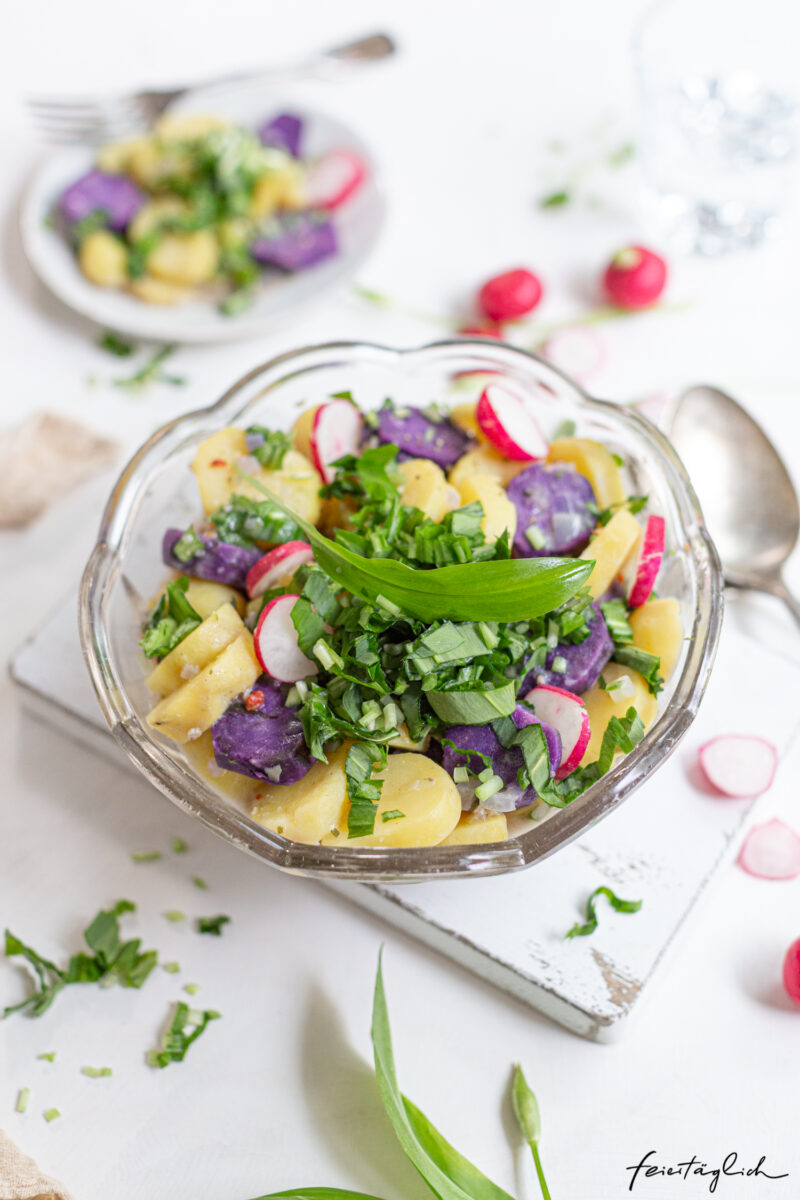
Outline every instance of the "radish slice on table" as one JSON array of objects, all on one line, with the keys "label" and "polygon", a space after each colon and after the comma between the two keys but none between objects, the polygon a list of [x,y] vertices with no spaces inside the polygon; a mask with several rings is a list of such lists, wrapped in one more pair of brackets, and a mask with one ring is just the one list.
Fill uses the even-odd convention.
[{"label": "radish slice on table", "polygon": [[360,157],[350,150],[332,150],[318,158],[310,167],[306,175],[305,190],[307,204],[311,207],[334,209],[340,206],[359,188],[366,176],[366,167]]},{"label": "radish slice on table", "polygon": [[578,327],[558,331],[548,338],[543,350],[544,357],[555,366],[579,380],[587,379],[602,366],[605,359],[605,353],[602,341],[596,331]]},{"label": "radish slice on table", "polygon": [[704,744],[698,752],[700,765],[708,781],[721,792],[732,797],[755,797],[766,791],[772,783],[777,765],[777,752],[774,745],[762,738],[752,735],[737,734],[719,736]]},{"label": "radish slice on table", "polygon": [[254,634],[254,647],[257,659],[266,673],[280,682],[294,683],[318,672],[318,666],[303,654],[298,643],[297,633],[291,615],[293,607],[299,598],[298,594],[288,594],[272,600],[261,612]]},{"label": "radish slice on table", "polygon": [[267,590],[277,585],[279,580],[286,577],[291,577],[300,566],[313,561],[313,550],[309,544],[300,540],[294,540],[274,548],[260,558],[249,571],[246,578],[246,590],[251,599],[261,596]]},{"label": "radish slice on table", "polygon": [[797,939],[789,948],[786,954],[783,966],[783,981],[786,992],[795,1003],[800,1004],[800,939]]},{"label": "radish slice on table", "polygon": [[773,880],[788,880],[800,876],[800,836],[780,819],[774,819],[751,829],[739,853],[738,864],[749,874],[759,878]]},{"label": "radish slice on table", "polygon": [[535,421],[526,408],[521,396],[504,385],[491,383],[484,390],[478,402],[476,413],[478,425],[486,437],[506,458],[517,461],[533,461],[545,458],[548,452],[549,446]]},{"label": "radish slice on table", "polygon": [[310,443],[314,465],[326,484],[333,481],[335,472],[331,464],[346,454],[358,454],[363,426],[362,416],[354,404],[342,399],[334,399],[320,406],[316,411],[310,437]]},{"label": "radish slice on table", "polygon": [[628,604],[634,608],[641,606],[648,600],[653,590],[661,565],[665,551],[665,520],[660,516],[650,515],[647,519],[643,534],[633,564],[628,573]]},{"label": "radish slice on table", "polygon": [[590,722],[588,712],[580,697],[573,693],[551,685],[538,685],[524,697],[524,701],[532,707],[537,717],[558,731],[562,744],[562,760],[555,777],[561,779],[568,775],[580,764],[589,742],[591,734]]}]

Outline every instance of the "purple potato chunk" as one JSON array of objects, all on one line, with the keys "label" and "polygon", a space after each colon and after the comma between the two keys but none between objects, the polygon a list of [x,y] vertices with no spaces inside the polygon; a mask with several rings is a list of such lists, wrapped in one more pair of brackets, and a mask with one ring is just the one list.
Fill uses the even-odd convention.
[{"label": "purple potato chunk", "polygon": [[256,549],[249,549],[221,541],[215,537],[200,537],[204,547],[204,553],[196,555],[188,561],[182,561],[174,555],[173,548],[183,535],[183,530],[171,528],[165,532],[162,545],[162,559],[166,565],[180,572],[200,579],[229,585],[245,591],[246,577],[250,569],[262,556],[262,552]]},{"label": "purple potato chunk", "polygon": [[256,237],[249,248],[252,256],[261,263],[290,272],[303,270],[338,253],[338,242],[335,229],[330,220],[321,220],[313,218],[307,214],[301,214],[284,222],[274,235]]},{"label": "purple potato chunk", "polygon": [[263,145],[273,148],[284,150],[296,158],[300,157],[300,146],[303,130],[303,120],[293,113],[282,113],[259,126],[258,136]]},{"label": "purple potato chunk", "polygon": [[68,187],[62,194],[59,201],[59,211],[64,220],[71,226],[102,209],[107,215],[107,227],[116,232],[123,232],[145,202],[144,193],[126,176],[109,174],[93,169]]},{"label": "purple potato chunk", "polygon": [[250,710],[243,704],[236,701],[211,728],[215,759],[219,767],[274,784],[287,785],[302,779],[314,763],[305,743],[302,725],[295,709],[286,707],[284,688],[263,676],[253,690],[264,693],[261,705]]},{"label": "purple potato chunk", "polygon": [[[597,603],[593,601],[585,614],[590,630],[589,638],[578,644],[560,643],[548,654],[544,666],[534,667],[526,676],[519,692],[522,697],[539,684],[547,684],[581,695],[595,683],[612,655],[614,648],[605,620]],[[553,662],[558,658],[565,660],[566,668],[562,673],[552,670]]]},{"label": "purple potato chunk", "polygon": [[[507,492],[517,511],[517,531],[512,545],[516,554],[525,557],[535,557],[576,553],[585,546],[597,523],[595,494],[589,481],[577,472],[571,464],[555,463],[535,463],[525,469],[510,482]],[[538,531],[538,545],[534,546],[526,534],[532,526]]]},{"label": "purple potato chunk", "polygon": [[444,469],[454,465],[468,449],[471,440],[468,434],[453,424],[448,419],[432,420],[423,410],[416,408],[395,408],[387,406],[378,411],[377,439],[380,444],[395,444],[399,449],[398,462],[408,458],[428,458]]},{"label": "purple potato chunk", "polygon": [[[490,726],[474,726],[460,725],[447,728],[441,736],[467,753],[460,753],[451,746],[442,745],[442,766],[452,775],[456,766],[466,766],[476,775],[484,769],[483,754],[490,758],[494,773],[503,780],[505,788],[486,801],[486,806],[498,811],[509,811],[529,805],[536,799],[536,792],[531,786],[521,790],[517,782],[519,769],[525,766],[520,746],[506,748],[502,746]],[[557,731],[539,719],[530,711],[518,706],[513,716],[514,721],[519,729],[528,724],[540,724],[544,732],[550,758],[550,773],[552,778],[561,763],[562,751],[560,736]]]}]

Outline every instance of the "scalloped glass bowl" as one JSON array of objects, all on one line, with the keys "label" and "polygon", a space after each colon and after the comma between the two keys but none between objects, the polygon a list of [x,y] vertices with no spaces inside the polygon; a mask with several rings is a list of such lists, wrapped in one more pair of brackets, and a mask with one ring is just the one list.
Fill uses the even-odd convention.
[{"label": "scalloped glass bowl", "polygon": [[[711,670],[722,620],[723,583],[719,562],[687,475],[670,445],[651,423],[628,409],[588,397],[579,386],[545,362],[518,350],[485,341],[457,340],[405,351],[358,343],[321,345],[284,354],[249,372],[213,406],[181,416],[153,435],[126,466],[108,501],[96,545],[84,573],[80,598],[80,627],[83,650],[100,703],[116,741],[146,777],[174,803],[241,848],[278,868],[300,874],[376,882],[497,874],[529,866],[551,854],[619,805],[667,758],[694,719]],[[350,389],[363,407],[377,407],[387,395],[403,406],[477,399],[482,385],[471,373],[489,371],[525,386],[543,431],[549,435],[566,419],[576,422],[578,434],[600,440],[624,459],[629,492],[649,493],[652,510],[666,517],[668,554],[659,582],[659,592],[679,599],[686,639],[681,660],[660,698],[660,714],[636,749],[568,807],[538,822],[525,821],[519,835],[499,844],[408,849],[301,845],[264,829],[196,772],[178,747],[150,729],[145,720],[153,700],[145,685],[146,666],[138,647],[142,618],[166,574],[160,558],[160,539],[166,526],[186,526],[198,518],[201,506],[189,464],[199,443],[224,425],[257,423],[289,429],[299,411],[338,391]]]}]

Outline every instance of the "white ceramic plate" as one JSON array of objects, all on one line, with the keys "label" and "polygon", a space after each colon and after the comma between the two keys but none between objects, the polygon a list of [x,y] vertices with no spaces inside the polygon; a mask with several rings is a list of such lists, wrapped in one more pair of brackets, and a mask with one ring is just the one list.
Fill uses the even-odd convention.
[{"label": "white ceramic plate", "polygon": [[360,155],[368,166],[368,178],[356,194],[333,215],[340,243],[339,255],[295,275],[266,275],[251,308],[235,316],[222,315],[211,301],[189,301],[173,307],[151,306],[125,293],[93,286],[80,272],[73,251],[62,234],[44,223],[62,189],[93,166],[93,147],[60,149],[49,156],[34,176],[24,196],[20,218],[23,247],[34,270],[49,289],[69,307],[105,327],[130,336],[170,342],[216,342],[256,336],[268,330],[287,315],[308,306],[352,279],[373,247],[383,224],[385,205],[373,156],[357,135],[334,118],[258,91],[191,98],[170,111],[213,113],[226,116],[252,128],[279,111],[294,111],[305,120],[303,154],[312,157],[332,148],[350,148]]}]

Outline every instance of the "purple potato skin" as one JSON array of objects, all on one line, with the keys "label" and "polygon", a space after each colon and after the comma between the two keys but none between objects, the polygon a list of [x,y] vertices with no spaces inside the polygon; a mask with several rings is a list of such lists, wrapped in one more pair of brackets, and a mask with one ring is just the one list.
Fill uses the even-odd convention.
[{"label": "purple potato skin", "polygon": [[[494,772],[502,779],[505,785],[516,784],[519,769],[525,765],[521,749],[517,745],[506,749],[501,745],[490,726],[471,726],[461,725],[447,728],[440,736],[466,751],[476,751],[490,758]],[[544,732],[550,756],[550,772],[552,778],[561,762],[561,740],[557,731],[519,706],[512,717],[519,728],[527,724],[540,724]],[[442,765],[452,776],[455,766],[466,766],[477,775],[484,767],[482,759],[476,754],[460,754],[451,747],[442,745]],[[520,808],[531,804],[537,796],[532,787],[528,787],[517,799],[515,807]]]},{"label": "purple potato skin", "polygon": [[132,180],[122,175],[112,175],[93,169],[68,187],[62,194],[59,201],[59,210],[62,217],[69,225],[73,225],[101,208],[108,213],[107,227],[116,232],[123,232],[145,202],[145,196]]},{"label": "purple potato skin", "polygon": [[314,763],[306,747],[301,723],[294,709],[285,707],[283,687],[263,676],[255,687],[264,693],[264,700],[258,708],[248,711],[243,704],[236,702],[212,727],[212,739],[216,763],[222,768],[273,784],[287,785],[302,779]]},{"label": "purple potato skin", "polygon": [[[570,465],[559,463],[535,463],[525,469],[511,481],[508,487],[508,496],[516,507],[518,520],[513,546],[515,554],[522,557],[538,557],[576,553],[585,546],[596,525],[596,516],[586,505],[597,503],[591,484]],[[526,535],[526,530],[534,524],[544,537],[544,544],[539,550],[533,547]]]},{"label": "purple potato skin", "polygon": [[292,157],[299,158],[301,141],[303,130],[303,122],[301,118],[292,113],[282,113],[261,125],[258,131],[258,136],[263,145],[287,151]]},{"label": "purple potato skin", "polygon": [[249,549],[221,541],[213,537],[201,537],[206,553],[197,555],[185,563],[173,555],[173,548],[183,534],[183,530],[171,528],[165,532],[162,545],[162,559],[166,565],[180,572],[200,579],[230,585],[244,592],[247,573],[262,555],[261,551]]},{"label": "purple potato skin", "polygon": [[398,462],[408,458],[422,458],[431,460],[441,467],[446,469],[452,466],[463,456],[470,444],[469,435],[446,419],[441,421],[432,421],[422,410],[414,408],[396,410],[388,406],[378,412],[377,440],[380,444],[395,444],[399,449]]},{"label": "purple potato skin", "polygon": [[[598,603],[593,601],[590,606],[594,616],[587,615],[591,635],[581,644],[561,643],[547,655],[545,666],[533,668],[526,676],[518,693],[523,696],[539,684],[547,684],[580,695],[594,685],[613,653],[613,643]],[[551,670],[553,660],[558,656],[563,657],[568,665],[564,673],[556,673]]]},{"label": "purple potato skin", "polygon": [[298,272],[337,254],[339,249],[336,231],[330,220],[315,220],[306,214],[301,214],[286,223],[274,236],[259,236],[251,243],[250,250],[253,257],[262,264],[276,267],[288,272]]}]

